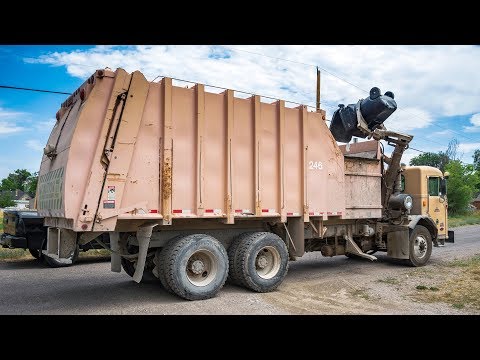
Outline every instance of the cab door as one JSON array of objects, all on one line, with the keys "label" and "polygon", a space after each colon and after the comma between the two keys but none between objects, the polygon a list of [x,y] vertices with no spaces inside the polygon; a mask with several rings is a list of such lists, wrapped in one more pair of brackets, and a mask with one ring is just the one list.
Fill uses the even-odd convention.
[{"label": "cab door", "polygon": [[436,176],[428,176],[428,212],[431,217],[435,222],[437,226],[439,239],[445,239],[448,232],[447,225],[447,218],[446,214],[447,210],[447,203],[445,195],[440,192],[440,177]]}]

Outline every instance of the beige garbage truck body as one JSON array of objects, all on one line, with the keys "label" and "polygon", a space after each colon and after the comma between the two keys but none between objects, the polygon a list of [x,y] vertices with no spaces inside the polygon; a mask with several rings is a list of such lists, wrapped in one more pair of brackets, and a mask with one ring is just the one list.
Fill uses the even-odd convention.
[{"label": "beige garbage truck body", "polygon": [[[120,264],[139,283],[145,270],[153,272],[167,289],[186,299],[203,299],[215,296],[227,279],[256,291],[271,291],[280,284],[287,272],[289,262],[309,251],[321,251],[324,256],[340,255],[361,256],[374,260],[373,251],[386,251],[392,257],[404,259],[414,265],[424,265],[430,256],[432,240],[436,241],[436,231],[428,216],[412,216],[407,209],[390,209],[400,166],[395,174],[388,174],[384,163],[396,159],[385,159],[377,140],[392,137],[392,133],[366,130],[375,140],[340,147],[326,124],[324,111],[313,112],[302,106],[290,108],[282,100],[266,103],[258,96],[237,99],[231,89],[218,93],[207,92],[201,83],[190,87],[173,86],[169,77],[151,83],[138,71],[130,74],[121,69],[113,70],[97,70],[71,97],[63,103],[45,149],[39,174],[37,202],[38,211],[49,228],[46,256],[66,260],[76,245],[91,241],[102,233],[109,232],[112,254],[112,271],[120,271]],[[411,237],[421,223],[419,238],[423,247],[420,252]],[[399,152],[403,152],[411,138],[403,136]]]}]

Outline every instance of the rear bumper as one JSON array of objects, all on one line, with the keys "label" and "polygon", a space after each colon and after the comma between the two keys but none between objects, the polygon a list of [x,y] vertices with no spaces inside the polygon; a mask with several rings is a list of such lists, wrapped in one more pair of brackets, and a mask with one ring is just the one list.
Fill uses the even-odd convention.
[{"label": "rear bumper", "polygon": [[0,237],[0,243],[3,247],[14,248],[24,248],[24,249],[28,248],[27,241],[28,240],[24,237],[18,237],[3,233]]}]

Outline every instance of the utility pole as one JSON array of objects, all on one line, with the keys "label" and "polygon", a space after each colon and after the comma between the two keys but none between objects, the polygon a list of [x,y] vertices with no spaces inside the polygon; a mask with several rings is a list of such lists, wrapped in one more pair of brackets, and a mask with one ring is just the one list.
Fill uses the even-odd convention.
[{"label": "utility pole", "polygon": [[319,112],[320,110],[320,71],[317,65],[316,69],[317,71],[317,75],[316,92],[316,111]]}]

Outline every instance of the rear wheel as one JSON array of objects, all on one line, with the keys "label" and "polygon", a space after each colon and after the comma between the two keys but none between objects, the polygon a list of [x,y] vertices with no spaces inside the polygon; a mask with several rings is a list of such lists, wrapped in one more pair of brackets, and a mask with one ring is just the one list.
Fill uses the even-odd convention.
[{"label": "rear wheel", "polygon": [[237,253],[240,246],[247,238],[253,234],[253,232],[247,232],[239,235],[240,236],[235,237],[229,247],[227,252],[229,260],[229,271],[227,281],[230,283],[238,285],[242,285],[241,278],[241,274],[237,272],[238,267],[236,265],[236,261],[238,260]]},{"label": "rear wheel", "polygon": [[432,248],[432,240],[431,235],[427,228],[420,225],[416,225],[410,235],[409,244],[409,259],[408,261],[409,265],[416,267],[423,266],[427,263],[431,256]]},{"label": "rear wheel", "polygon": [[233,263],[233,271],[241,285],[257,292],[270,292],[277,288],[281,283],[285,277],[288,271],[288,251],[285,244],[278,235],[268,232],[256,232],[247,235],[238,246]]},{"label": "rear wheel", "polygon": [[199,300],[211,298],[215,296],[223,286],[228,276],[228,258],[226,250],[220,242],[211,236],[204,234],[195,234],[176,239],[167,246],[166,251],[162,257],[164,257],[164,272],[165,279],[173,293],[187,300]]},{"label": "rear wheel", "polygon": [[185,237],[181,235],[173,238],[169,240],[165,246],[156,250],[154,261],[155,268],[154,269],[154,274],[160,281],[165,290],[170,293],[174,293],[167,281],[166,277],[166,273],[167,255],[178,240]]}]

